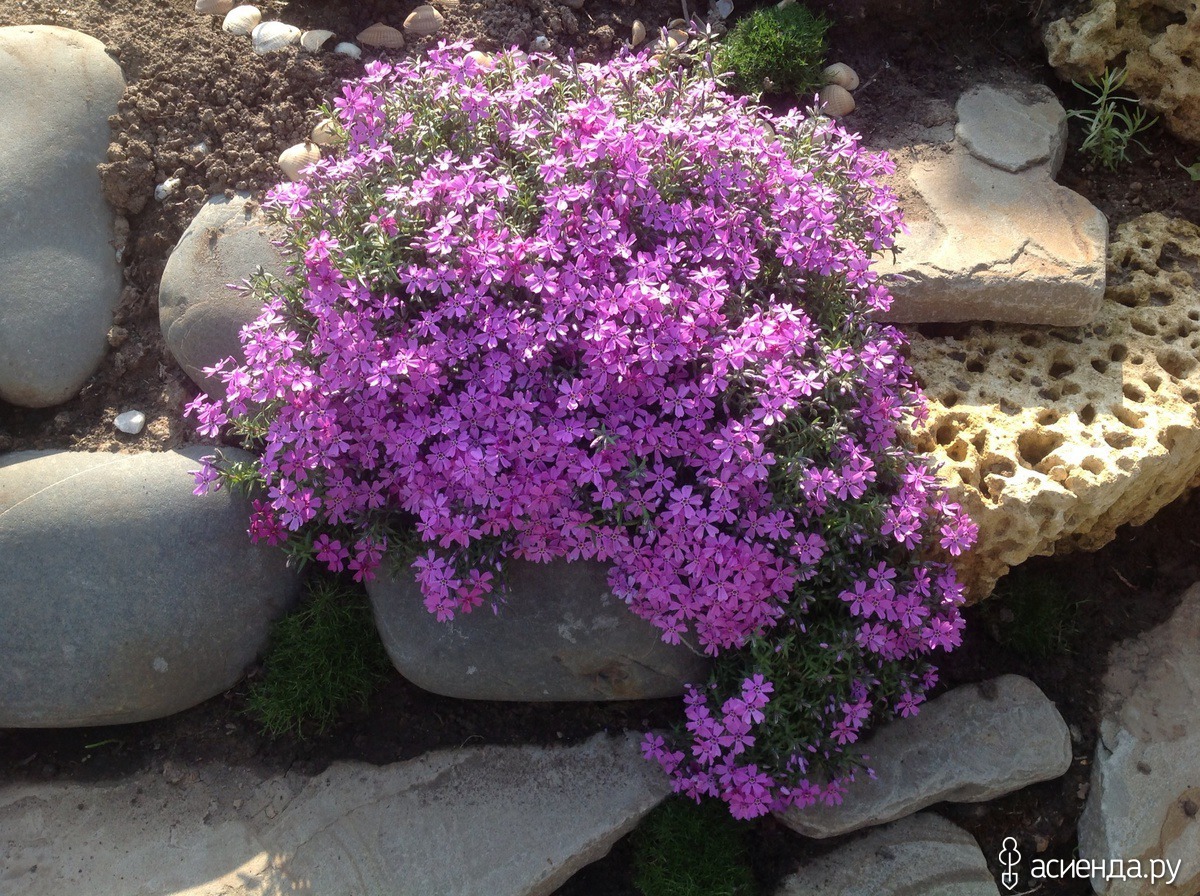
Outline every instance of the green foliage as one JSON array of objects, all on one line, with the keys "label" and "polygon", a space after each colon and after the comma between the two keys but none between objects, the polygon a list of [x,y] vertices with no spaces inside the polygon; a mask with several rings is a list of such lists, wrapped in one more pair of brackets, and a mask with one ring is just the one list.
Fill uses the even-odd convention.
[{"label": "green foliage", "polygon": [[1200,161],[1194,163],[1190,166],[1186,166],[1176,158],[1177,163],[1190,177],[1192,181],[1200,181]]},{"label": "green foliage", "polygon": [[1079,630],[1080,615],[1083,602],[1076,598],[1053,576],[1018,567],[1001,580],[985,607],[988,611],[993,634],[1000,643],[1027,658],[1043,660],[1072,653]]},{"label": "green foliage", "polygon": [[[1094,75],[1090,80],[1092,90],[1076,82],[1071,83],[1092,98],[1092,108],[1068,111],[1067,117],[1079,120],[1085,127],[1085,137],[1080,149],[1108,171],[1115,171],[1119,165],[1129,163],[1128,150],[1131,143],[1136,144],[1149,154],[1148,150],[1135,136],[1144,132],[1156,122],[1157,118],[1147,120],[1146,111],[1136,106],[1136,99],[1114,95],[1124,84],[1128,72],[1123,69],[1107,70],[1099,80]],[[1135,109],[1131,114],[1128,104],[1133,104]]]},{"label": "green foliage", "polygon": [[327,731],[342,710],[356,705],[364,708],[374,688],[391,665],[374,626],[366,594],[333,578],[314,577],[302,605],[275,624],[265,661],[265,675],[249,692],[247,711],[273,738],[290,733],[302,739],[312,733],[321,734]]},{"label": "green foliage", "polygon": [[654,810],[634,833],[634,884],[644,896],[754,896],[758,892],[748,860],[745,823],[734,821],[720,801],[705,800],[700,806],[683,797],[673,797]]},{"label": "green foliage", "polygon": [[824,16],[814,14],[801,4],[794,3],[781,10],[773,6],[757,10],[739,21],[718,47],[713,66],[717,72],[733,71],[732,85],[745,93],[789,93],[802,99],[809,99],[821,86],[826,47],[825,36],[831,24]]}]

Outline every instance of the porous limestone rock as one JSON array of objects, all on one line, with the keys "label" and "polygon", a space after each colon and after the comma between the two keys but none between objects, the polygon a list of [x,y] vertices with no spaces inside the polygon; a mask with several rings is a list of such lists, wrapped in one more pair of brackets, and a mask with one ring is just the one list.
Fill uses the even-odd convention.
[{"label": "porous limestone rock", "polygon": [[1200,471],[1200,361],[1200,226],[1154,213],[1121,225],[1110,246],[1107,293],[1094,322],[1088,327],[1052,329],[993,324],[964,327],[952,336],[911,335],[911,362],[929,400],[930,416],[918,433],[917,446],[934,457],[951,492],[981,529],[977,545],[957,563],[972,602],[987,596],[1000,576],[1031,556],[1100,548],[1111,540],[1120,525],[1145,523],[1161,508],[1181,495]]},{"label": "porous limestone rock", "polygon": [[896,238],[900,256],[882,255],[873,266],[879,274],[891,276],[892,307],[879,317],[894,322],[996,321],[1073,326],[1090,323],[1103,297],[1107,222],[1102,213],[1083,197],[1053,180],[1066,146],[1065,112],[1053,94],[1042,85],[983,85],[965,92],[957,102],[954,139],[944,143],[935,132],[894,154],[897,167],[891,182],[904,207],[907,232]]},{"label": "porous limestone rock", "polygon": [[1195,61],[1200,58],[1200,7],[1191,0],[1094,0],[1091,8],[1076,18],[1055,20],[1044,35],[1050,63],[1061,77],[1085,84],[1090,77],[1100,77],[1106,69],[1124,65],[1128,74],[1125,87],[1136,94],[1145,106],[1161,114],[1165,126],[1183,139],[1200,143],[1200,70]]},{"label": "porous limestone rock", "polygon": [[963,685],[927,703],[916,716],[897,719],[877,729],[862,744],[876,778],[860,775],[850,784],[842,804],[834,806],[819,804],[802,809],[791,808],[775,815],[785,824],[806,837],[827,838],[898,820],[938,802],[981,802],[1010,793],[1036,782],[1058,778],[1069,768],[1072,756],[1069,729],[1054,705],[1032,681],[1016,675],[1006,675],[978,685]]},{"label": "porous limestone rock", "polygon": [[872,831],[866,835],[806,864],[783,881],[775,896],[916,896],[997,896],[998,890],[979,845],[970,834],[952,823],[932,813],[922,813]]},{"label": "porous limestone rock", "polygon": [[601,857],[671,790],[667,776],[640,755],[638,734],[599,736],[572,747],[477,747],[443,751],[385,766],[337,762],[316,778],[293,773],[264,776],[255,769],[212,763],[154,768],[112,783],[0,783],[0,875],[4,896],[167,896],[278,896],[301,893],[328,896],[548,896],[584,865]]},{"label": "porous limestone rock", "polygon": [[1149,880],[1092,879],[1095,892],[1112,896],[1154,896],[1161,893],[1200,893],[1200,724],[1200,651],[1200,584],[1186,592],[1179,607],[1165,623],[1115,647],[1111,652],[1102,695],[1100,732],[1087,800],[1079,824],[1079,856],[1084,859],[1138,859],[1144,864],[1169,862],[1174,872],[1170,887],[1151,887]]}]

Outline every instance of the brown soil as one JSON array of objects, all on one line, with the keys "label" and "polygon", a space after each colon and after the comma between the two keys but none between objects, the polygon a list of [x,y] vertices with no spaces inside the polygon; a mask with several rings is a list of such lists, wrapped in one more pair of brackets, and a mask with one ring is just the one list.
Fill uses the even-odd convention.
[{"label": "brown soil", "polygon": [[[123,66],[129,86],[112,126],[113,142],[101,176],[106,194],[122,215],[126,285],[110,336],[112,351],[78,397],[59,407],[31,411],[0,403],[0,452],[36,448],[118,451],[162,450],[197,440],[180,418],[181,405],[197,392],[164,347],[157,320],[157,288],[168,253],[207,197],[237,189],[261,194],[280,178],[274,161],[281,150],[307,136],[318,104],[336,96],[341,79],[357,75],[361,65],[333,53],[253,55],[248,40],[221,33],[218,20],[194,14],[192,0],[0,0],[0,24],[57,24],[101,39]],[[393,676],[362,713],[350,714],[327,736],[306,742],[270,741],[243,714],[247,683],[186,713],[139,725],[57,731],[0,731],[0,780],[113,778],[136,768],[160,768],[207,759],[277,772],[285,768],[315,773],[337,758],[386,763],[465,743],[572,742],[596,731],[666,725],[680,709],[675,700],[611,705],[508,705],[435,698]],[[1095,741],[1097,692],[1109,645],[1164,620],[1184,589],[1200,579],[1200,554],[1185,533],[1197,531],[1200,501],[1183,499],[1142,529],[1122,530],[1113,544],[1096,554],[1030,562],[1089,604],[1072,654],[1033,663],[997,645],[981,608],[971,609],[967,643],[944,663],[947,683],[978,681],[1011,671],[1029,676],[1044,689],[1074,728],[1076,761],[1066,777],[984,805],[940,809],[973,832],[990,858],[1006,835],[1017,836],[1024,854],[1070,858]],[[849,62],[862,76],[857,111],[844,122],[874,147],[904,152],[906,134],[945,122],[960,92],[981,80],[1021,78],[1051,85],[1067,108],[1082,107],[1086,98],[1047,69],[1037,30],[1067,5],[1051,1],[999,0],[972,5],[970,22],[937,0],[856,0],[832,5],[855,16],[832,30],[830,59]],[[652,30],[682,12],[668,0],[585,0],[579,11],[549,0],[462,0],[437,38],[470,37],[480,49],[527,48],[535,35],[545,34],[559,53],[573,47],[581,61],[603,60],[613,53],[638,18]],[[1149,210],[1200,220],[1200,189],[1175,162],[1195,162],[1198,151],[1155,129],[1131,167],[1114,174],[1095,170],[1077,151],[1077,129],[1059,180],[1093,201],[1116,224]],[[398,25],[410,6],[383,0],[267,2],[258,3],[266,19],[280,19],[304,28],[328,28],[347,40],[376,20]],[[765,890],[806,856],[830,846],[803,842],[769,820],[757,824],[755,864]],[[623,841],[607,859],[582,872],[560,892],[581,896],[635,894],[629,875],[629,845]],[[122,435],[111,426],[114,414],[131,408],[145,412],[149,426],[138,436]],[[182,185],[162,203],[153,199],[154,185],[178,177]],[[421,40],[395,56],[421,50]]]}]

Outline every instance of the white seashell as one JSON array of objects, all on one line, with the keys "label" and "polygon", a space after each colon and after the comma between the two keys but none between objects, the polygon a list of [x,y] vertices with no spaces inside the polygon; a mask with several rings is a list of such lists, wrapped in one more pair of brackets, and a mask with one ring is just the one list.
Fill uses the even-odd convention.
[{"label": "white seashell", "polygon": [[677,18],[670,21],[667,26],[668,30],[682,30],[686,31],[688,24],[683,18]]},{"label": "white seashell", "polygon": [[460,5],[460,0],[436,0],[439,6],[449,11],[457,10]]},{"label": "white seashell", "polygon": [[636,47],[646,39],[646,30],[644,24],[639,20],[635,20],[632,25],[631,42],[631,47]]},{"label": "white seashell", "polygon": [[492,56],[482,51],[472,51],[465,55],[474,61],[478,68],[485,71],[492,71],[495,67],[495,62]]},{"label": "white seashell", "polygon": [[364,45],[391,49],[403,48],[404,44],[403,34],[397,29],[382,23],[375,23],[358,34],[357,40]]},{"label": "white seashell", "polygon": [[322,29],[307,31],[302,34],[300,40],[300,44],[303,49],[312,52],[317,52],[334,34],[334,32]]},{"label": "white seashell", "polygon": [[855,107],[855,102],[849,91],[837,84],[829,84],[819,89],[820,111],[833,118],[839,118],[853,111]]},{"label": "white seashell", "polygon": [[228,33],[238,35],[250,35],[252,31],[261,21],[261,13],[259,9],[251,5],[242,5],[234,8],[227,13],[223,21],[222,30]]},{"label": "white seashell", "polygon": [[856,72],[848,65],[844,63],[835,63],[825,68],[823,74],[826,83],[839,85],[849,91],[853,91],[859,86],[860,80]]},{"label": "white seashell", "polygon": [[322,119],[312,130],[310,136],[311,142],[319,146],[335,146],[342,142],[342,138],[337,131],[333,122],[328,119]]},{"label": "white seashell", "polygon": [[174,193],[179,186],[181,181],[178,177],[172,177],[167,179],[156,187],[154,193],[156,200],[161,202]]},{"label": "white seashell", "polygon": [[668,32],[666,40],[666,46],[668,50],[673,50],[686,45],[688,43],[689,37],[685,31],[679,30],[672,30]]},{"label": "white seashell", "polygon": [[313,142],[306,142],[287,148],[279,157],[278,162],[280,167],[289,180],[294,182],[302,179],[301,171],[321,159],[320,149]]},{"label": "white seashell", "polygon": [[403,25],[405,31],[422,37],[434,34],[441,28],[444,22],[444,18],[438,10],[430,5],[424,4],[413,10],[406,18]]},{"label": "white seashell", "polygon": [[284,23],[275,21],[269,21],[258,24],[251,32],[254,52],[259,55],[284,49],[296,43],[301,35],[300,29]]},{"label": "white seashell", "polygon": [[532,42],[532,49],[538,52],[548,52],[550,49],[550,40],[544,35],[537,35]]},{"label": "white seashell", "polygon": [[146,419],[144,413],[134,410],[130,410],[117,415],[114,419],[114,426],[122,432],[134,435],[138,434],[144,427]]},{"label": "white seashell", "polygon": [[727,19],[732,15],[734,7],[731,0],[718,0],[712,8],[717,17],[722,20]]},{"label": "white seashell", "polygon": [[361,58],[362,52],[360,48],[353,43],[345,42],[340,42],[334,48],[334,52],[343,55],[350,57],[356,60]]},{"label": "white seashell", "polygon": [[797,0],[780,0],[775,6],[776,9],[782,10],[793,4]]},{"label": "white seashell", "polygon": [[195,9],[196,13],[201,14],[220,15],[225,16],[234,6],[233,0],[196,0]]}]

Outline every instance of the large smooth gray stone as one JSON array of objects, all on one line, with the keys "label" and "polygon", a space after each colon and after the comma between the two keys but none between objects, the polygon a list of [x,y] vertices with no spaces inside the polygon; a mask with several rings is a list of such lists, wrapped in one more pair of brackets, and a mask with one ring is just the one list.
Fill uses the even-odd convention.
[{"label": "large smooth gray stone", "polygon": [[969,833],[937,815],[927,812],[872,831],[864,836],[804,866],[784,881],[775,896],[919,896],[997,896],[998,890],[979,845]]},{"label": "large smooth gray stone", "polygon": [[1079,824],[1079,856],[1092,861],[1139,858],[1148,876],[1151,861],[1169,861],[1176,874],[1172,887],[1161,889],[1166,880],[1152,888],[1150,880],[1092,878],[1094,891],[1109,896],[1200,893],[1200,716],[1200,585],[1193,585],[1167,622],[1112,649],[1105,678],[1099,739],[1087,798]]},{"label": "large smooth gray stone", "polygon": [[686,683],[700,684],[707,679],[709,660],[686,647],[663,644],[658,629],[633,614],[606,586],[607,566],[601,563],[554,561],[545,565],[511,560],[508,577],[512,591],[496,615],[486,606],[443,623],[425,609],[418,584],[407,574],[400,581],[383,574],[367,586],[379,632],[396,668],[404,677],[428,691],[457,698],[524,701],[573,701],[642,699],[680,695]]},{"label": "large smooth gray stone", "polygon": [[282,239],[282,234],[268,225],[259,207],[244,193],[231,200],[223,196],[210,199],[196,215],[169,256],[160,284],[159,297],[160,327],[170,352],[190,378],[210,395],[223,396],[226,392],[219,378],[206,376],[200,371],[229,357],[244,360],[238,335],[242,327],[256,319],[263,307],[246,293],[230,289],[228,285],[242,282],[259,270],[283,278],[287,265],[282,254],[270,241]]},{"label": "large smooth gray stone", "polygon": [[615,737],[601,735],[572,747],[480,747],[439,752],[411,761],[378,767],[357,763],[336,763],[315,779],[289,774],[263,778],[253,770],[210,764],[188,767],[174,785],[155,770],[107,785],[45,783],[0,786],[0,888],[6,896],[272,896],[303,893],[313,896],[547,896],[584,865],[599,858],[671,791],[666,775],[640,756],[638,735]]},{"label": "large smooth gray stone", "polygon": [[863,743],[878,780],[860,774],[839,806],[820,805],[776,814],[784,823],[804,836],[826,838],[893,821],[941,801],[983,802],[1038,782],[1059,777],[1069,768],[1072,756],[1069,730],[1052,702],[1030,680],[1014,675],[1006,675],[981,685],[961,686],[922,706],[918,715],[889,722]]},{"label": "large smooth gray stone", "polygon": [[[283,552],[251,544],[246,532],[249,504],[226,490],[196,498],[191,472],[212,448],[193,447],[179,451],[128,455],[61,452],[23,452],[0,457],[0,689],[0,727],[66,727],[134,722],[165,716],[202,702],[234,685],[265,644],[271,623],[298,597],[299,579],[285,568]],[[232,459],[247,455],[226,449]]]},{"label": "large smooth gray stone", "polygon": [[27,407],[47,407],[72,399],[101,362],[107,350],[106,338],[122,285],[121,271],[112,245],[114,213],[104,201],[96,166],[105,161],[110,135],[108,116],[115,114],[125,86],[121,71],[98,40],[68,29],[49,26],[0,27],[0,118],[5,124],[0,153],[0,399]]}]

